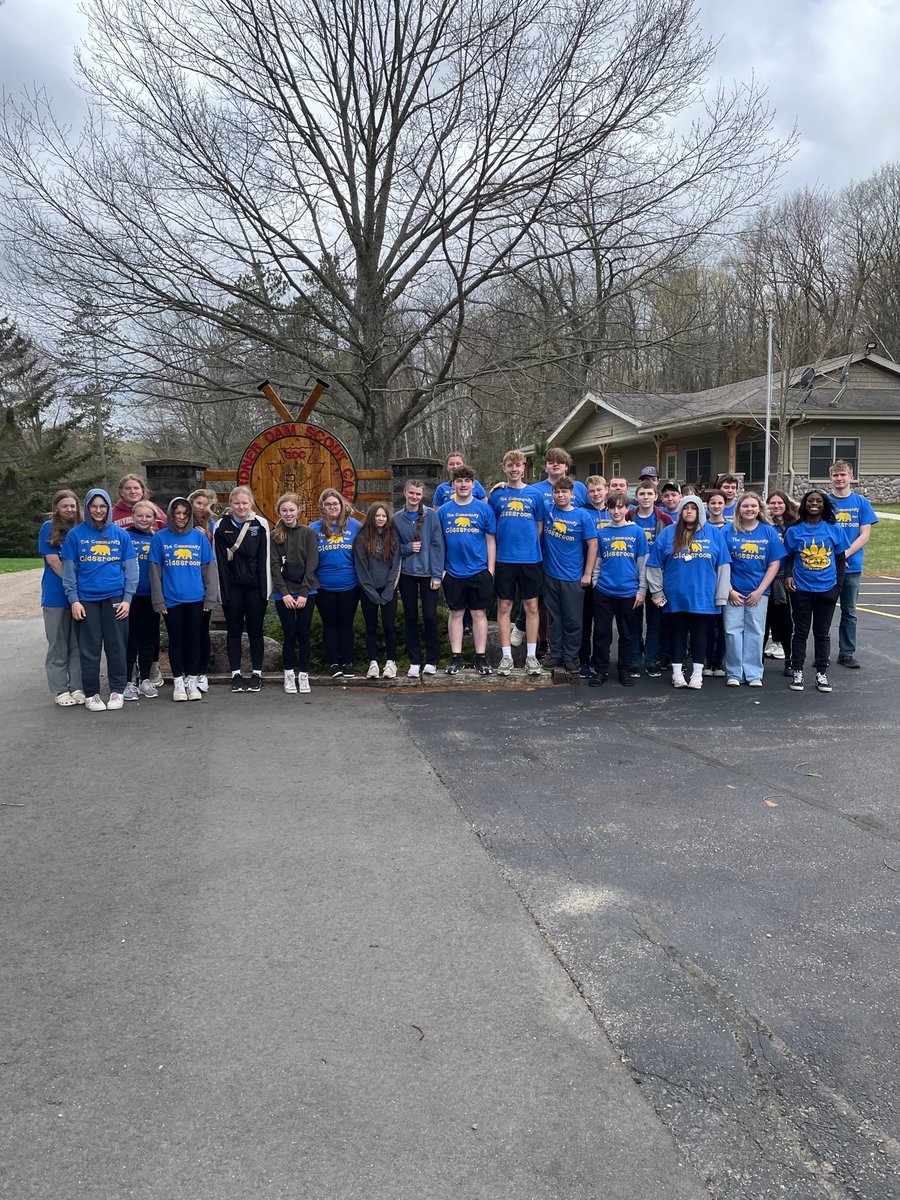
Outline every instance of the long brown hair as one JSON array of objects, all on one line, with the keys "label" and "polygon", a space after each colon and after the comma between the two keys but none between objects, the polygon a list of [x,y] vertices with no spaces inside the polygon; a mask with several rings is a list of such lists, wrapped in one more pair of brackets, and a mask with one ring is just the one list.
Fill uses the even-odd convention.
[{"label": "long brown hair", "polygon": [[299,495],[293,492],[288,492],[281,495],[277,502],[275,511],[280,515],[272,533],[272,538],[274,542],[280,545],[284,544],[287,540],[288,532],[287,527],[281,517],[280,512],[281,505],[285,502],[292,502],[298,507],[298,525],[299,523],[299,513],[302,507],[301,501]]},{"label": "long brown hair", "polygon": [[[70,530],[76,525],[81,523],[83,519],[82,507],[78,496],[72,491],[68,489],[59,489],[52,497],[50,514],[51,528],[49,539],[49,544],[58,548]],[[61,500],[68,498],[76,499],[76,515],[74,521],[70,524],[66,524],[62,519],[58,510],[58,505]]]},{"label": "long brown hair", "polygon": [[[341,493],[333,488],[327,488],[320,494],[318,505],[322,526],[321,532],[323,537],[327,539],[332,536],[343,536],[352,513],[351,505]],[[324,509],[324,501],[331,497],[337,497],[341,503],[341,513],[336,523],[336,535],[331,534],[331,525]]]},{"label": "long brown hair", "polygon": [[[218,494],[211,488],[197,488],[186,497],[192,506],[192,515],[195,528],[202,529],[211,543],[213,539],[210,530],[211,521],[217,517],[217,510]],[[200,496],[204,496],[208,499],[209,503],[205,513],[199,521],[193,510],[193,501]]]},{"label": "long brown hair", "polygon": [[424,485],[423,481],[411,478],[406,480],[404,487],[404,498],[407,494],[407,490],[411,487],[417,487],[422,493],[418,505],[418,515],[412,531],[411,541],[420,541],[422,528],[424,521],[425,506],[424,503]]},{"label": "long brown hair", "polygon": [[798,518],[799,506],[796,500],[781,489],[774,489],[769,493],[769,497],[774,496],[780,497],[785,505],[785,511],[782,522],[785,527],[789,526],[797,522]]},{"label": "long brown hair", "polygon": [[[354,540],[354,546],[359,539],[367,556],[374,559],[379,556],[378,540],[381,539],[380,557],[386,562],[390,562],[394,555],[397,537],[393,524],[393,512],[390,504],[378,501],[371,504],[367,510],[363,523]],[[387,517],[387,522],[383,530],[379,530],[375,523],[375,518],[379,510],[384,511]]]},{"label": "long brown hair", "polygon": [[697,523],[689,529],[683,519],[685,504],[679,513],[673,540],[673,554],[678,554],[688,549],[700,527],[700,507],[701,501],[697,498],[691,497],[689,502],[695,506],[698,516]]}]

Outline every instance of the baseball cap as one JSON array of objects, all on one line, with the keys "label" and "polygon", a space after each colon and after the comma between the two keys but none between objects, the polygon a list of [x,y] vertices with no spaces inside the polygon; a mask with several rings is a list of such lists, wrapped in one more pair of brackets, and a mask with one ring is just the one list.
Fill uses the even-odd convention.
[{"label": "baseball cap", "polygon": [[659,474],[657,470],[654,466],[646,466],[641,469],[639,476],[641,478],[650,478],[659,479]]}]

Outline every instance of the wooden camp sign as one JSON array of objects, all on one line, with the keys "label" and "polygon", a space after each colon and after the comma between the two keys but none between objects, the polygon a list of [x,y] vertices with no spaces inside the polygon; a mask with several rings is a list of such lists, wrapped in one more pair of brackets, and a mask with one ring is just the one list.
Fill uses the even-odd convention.
[{"label": "wooden camp sign", "polygon": [[333,487],[352,504],[356,496],[357,480],[355,468],[346,447],[332,434],[318,426],[306,422],[290,421],[265,429],[251,442],[242,455],[237,474],[237,484],[251,487],[255,498],[257,510],[271,521],[277,520],[276,505],[279,497],[286,492],[296,492],[301,498],[300,522],[304,524],[319,518],[318,499],[324,488]]}]

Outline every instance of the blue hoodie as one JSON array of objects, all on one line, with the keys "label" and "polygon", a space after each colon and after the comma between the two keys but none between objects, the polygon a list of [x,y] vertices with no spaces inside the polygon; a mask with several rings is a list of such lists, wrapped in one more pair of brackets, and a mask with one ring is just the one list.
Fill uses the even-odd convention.
[{"label": "blue hoodie", "polygon": [[[63,567],[63,584],[69,603],[100,601],[120,598],[130,604],[138,584],[139,568],[134,544],[128,532],[112,523],[112,505],[108,492],[95,488],[88,491],[84,504],[85,520],[69,532],[60,549],[60,556]],[[98,496],[106,502],[108,509],[105,524],[99,527],[91,518],[88,507],[93,499]]]}]

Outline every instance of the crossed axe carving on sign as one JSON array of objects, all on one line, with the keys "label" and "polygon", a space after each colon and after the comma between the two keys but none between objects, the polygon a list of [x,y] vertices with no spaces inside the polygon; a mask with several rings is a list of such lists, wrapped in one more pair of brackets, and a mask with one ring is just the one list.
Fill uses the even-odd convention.
[{"label": "crossed axe carving on sign", "polygon": [[295,419],[270,383],[268,379],[258,385],[257,390],[262,393],[284,421],[301,423],[308,420],[321,397],[329,387],[329,383],[317,378],[314,385]]}]

